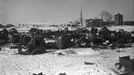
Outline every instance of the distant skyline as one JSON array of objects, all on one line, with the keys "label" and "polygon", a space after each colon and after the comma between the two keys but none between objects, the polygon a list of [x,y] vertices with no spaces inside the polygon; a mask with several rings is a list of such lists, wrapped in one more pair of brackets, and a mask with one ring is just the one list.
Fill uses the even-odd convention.
[{"label": "distant skyline", "polygon": [[83,13],[83,18],[89,18],[100,17],[99,13],[103,10],[109,11],[110,13],[114,15],[115,14],[118,12],[119,12],[124,15],[124,20],[127,20],[134,21],[134,0],[0,0],[0,23],[5,24],[11,23],[14,24],[22,24],[20,23],[27,24],[41,24],[45,23],[52,24],[69,23],[71,21],[79,20],[80,18],[80,11],[82,7]]}]

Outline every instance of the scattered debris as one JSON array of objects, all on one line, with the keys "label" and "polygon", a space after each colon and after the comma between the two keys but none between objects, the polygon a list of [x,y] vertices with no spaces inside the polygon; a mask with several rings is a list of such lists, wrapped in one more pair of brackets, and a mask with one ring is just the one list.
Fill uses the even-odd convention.
[{"label": "scattered debris", "polygon": [[17,46],[11,46],[10,49],[17,49],[19,47]]},{"label": "scattered debris", "polygon": [[123,66],[125,68],[124,72],[126,73],[124,74],[120,74],[123,75],[131,75],[129,74],[132,70],[133,72],[134,64],[133,66],[134,60],[129,58],[131,57],[129,56],[125,56],[123,57],[119,57],[119,62],[114,64],[116,65],[114,66],[118,66],[119,64],[118,70],[121,70]]},{"label": "scattered debris", "polygon": [[126,73],[122,74],[118,74],[121,75],[130,75]]},{"label": "scattered debris", "polygon": [[[35,74],[35,73],[31,75],[43,75],[42,71],[41,73]],[[45,74],[44,73],[44,75],[45,75]]]},{"label": "scattered debris", "polygon": [[59,55],[64,55],[64,54],[60,52],[60,53],[57,54]]},{"label": "scattered debris", "polygon": [[65,73],[59,73],[59,75],[68,75]]},{"label": "scattered debris", "polygon": [[86,66],[87,65],[94,65],[95,63],[88,62],[84,62]]}]

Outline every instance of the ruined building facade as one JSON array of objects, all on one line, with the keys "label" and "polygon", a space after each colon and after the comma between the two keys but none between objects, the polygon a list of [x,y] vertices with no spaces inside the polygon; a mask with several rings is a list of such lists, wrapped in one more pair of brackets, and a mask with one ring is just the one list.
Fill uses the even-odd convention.
[{"label": "ruined building facade", "polygon": [[117,14],[115,14],[114,17],[114,21],[115,25],[123,25],[123,15],[119,13]]}]

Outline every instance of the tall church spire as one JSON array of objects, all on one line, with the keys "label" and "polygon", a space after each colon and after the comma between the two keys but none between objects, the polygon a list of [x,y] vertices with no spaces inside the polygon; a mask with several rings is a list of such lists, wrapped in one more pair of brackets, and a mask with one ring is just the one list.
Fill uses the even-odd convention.
[{"label": "tall church spire", "polygon": [[83,9],[82,11],[83,5],[83,0],[81,0],[80,11],[80,26],[83,27],[84,27],[83,14]]},{"label": "tall church spire", "polygon": [[83,17],[82,10],[81,8],[80,15],[80,22],[82,28],[83,25]]}]

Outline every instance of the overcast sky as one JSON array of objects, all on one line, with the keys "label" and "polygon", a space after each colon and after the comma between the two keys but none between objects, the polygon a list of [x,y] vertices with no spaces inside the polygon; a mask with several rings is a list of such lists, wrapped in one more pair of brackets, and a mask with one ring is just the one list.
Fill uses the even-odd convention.
[{"label": "overcast sky", "polygon": [[79,20],[80,16],[80,10],[82,7],[83,13],[84,18],[100,17],[100,15],[99,15],[102,10],[106,10],[113,14],[116,14],[117,12],[117,11],[123,14],[124,16],[124,20],[134,20],[134,0],[0,0],[0,23],[11,23],[15,24],[22,23],[48,23],[52,24],[56,23],[67,23],[70,21]]}]

